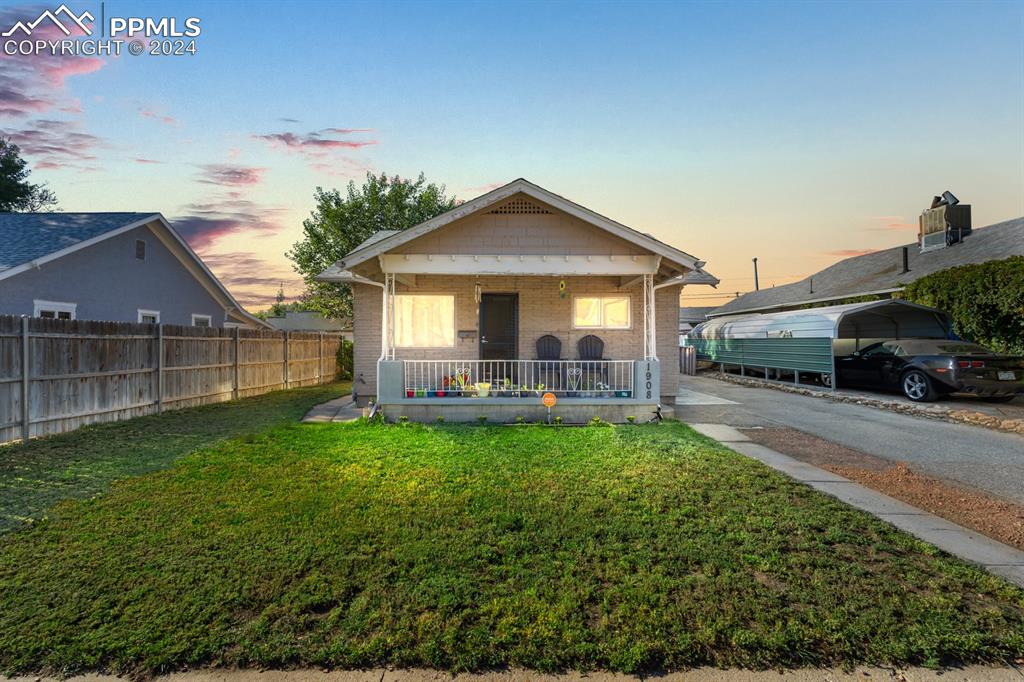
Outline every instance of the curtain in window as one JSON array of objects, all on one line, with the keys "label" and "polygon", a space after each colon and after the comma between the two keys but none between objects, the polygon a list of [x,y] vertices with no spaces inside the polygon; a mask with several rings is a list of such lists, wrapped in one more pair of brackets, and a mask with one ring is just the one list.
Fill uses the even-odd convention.
[{"label": "curtain in window", "polygon": [[453,347],[455,338],[454,295],[395,295],[395,347],[414,348]]}]

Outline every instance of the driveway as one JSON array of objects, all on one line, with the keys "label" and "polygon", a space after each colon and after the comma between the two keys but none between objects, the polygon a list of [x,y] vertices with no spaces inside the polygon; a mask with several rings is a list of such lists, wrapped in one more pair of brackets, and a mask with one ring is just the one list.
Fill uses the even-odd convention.
[{"label": "driveway", "polygon": [[1024,505],[1024,437],[978,427],[900,414],[860,405],[843,403],[764,388],[747,387],[700,376],[683,377],[675,411],[676,418],[688,423],[719,423],[737,427],[786,427],[806,432],[825,440],[895,462],[906,462],[922,473],[982,490]]}]

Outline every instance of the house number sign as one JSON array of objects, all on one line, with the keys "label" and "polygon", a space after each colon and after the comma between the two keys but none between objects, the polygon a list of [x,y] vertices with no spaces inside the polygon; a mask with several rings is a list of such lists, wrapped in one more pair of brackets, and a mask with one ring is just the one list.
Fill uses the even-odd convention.
[{"label": "house number sign", "polygon": [[653,387],[651,365],[647,362],[645,372],[645,389],[646,393],[645,395],[646,399],[652,399],[652,391]]}]

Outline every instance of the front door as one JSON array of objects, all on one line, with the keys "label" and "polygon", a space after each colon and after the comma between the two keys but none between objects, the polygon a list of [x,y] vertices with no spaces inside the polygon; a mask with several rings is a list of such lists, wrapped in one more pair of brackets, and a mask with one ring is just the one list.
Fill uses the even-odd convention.
[{"label": "front door", "polygon": [[513,360],[517,358],[518,338],[518,294],[488,294],[481,294],[479,310],[480,348],[480,360]]}]

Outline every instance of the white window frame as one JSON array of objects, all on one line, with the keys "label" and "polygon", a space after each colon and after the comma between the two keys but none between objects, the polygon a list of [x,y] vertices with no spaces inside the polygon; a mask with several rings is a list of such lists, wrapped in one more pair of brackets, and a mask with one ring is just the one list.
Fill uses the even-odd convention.
[{"label": "white window frame", "polygon": [[212,327],[212,316],[207,314],[197,314],[193,313],[191,316],[191,326],[196,326],[196,319],[205,319],[208,327]]},{"label": "white window frame", "polygon": [[33,317],[40,317],[41,311],[54,311],[56,320],[56,314],[62,312],[69,313],[72,320],[77,319],[77,303],[50,301],[46,300],[34,299],[34,308]]},{"label": "white window frame", "polygon": [[[575,330],[596,330],[619,331],[628,331],[633,329],[632,301],[633,297],[627,294],[580,294],[572,296],[572,306],[570,311],[571,323],[571,328]],[[628,322],[626,326],[620,327],[611,327],[603,324],[595,326],[581,325],[577,325],[575,317],[576,305],[577,299],[603,299],[616,298],[614,299],[626,298],[627,304]],[[602,307],[602,317],[603,315],[603,305]]]},{"label": "white window frame", "polygon": [[[394,318],[391,323],[393,327],[392,331],[393,345],[394,349],[400,349],[405,350],[455,348],[457,344],[458,338],[457,312],[458,302],[457,297],[451,293],[404,293],[394,294],[393,312]],[[397,335],[399,307],[397,299],[401,297],[440,297],[452,299],[452,322],[453,336],[451,344],[431,346],[411,346],[399,345]]]},{"label": "white window frame", "polygon": [[160,324],[160,311],[157,310],[139,309],[137,311],[137,320],[139,323],[143,323],[143,316],[148,315],[155,316],[156,320],[155,320],[154,324]]}]

